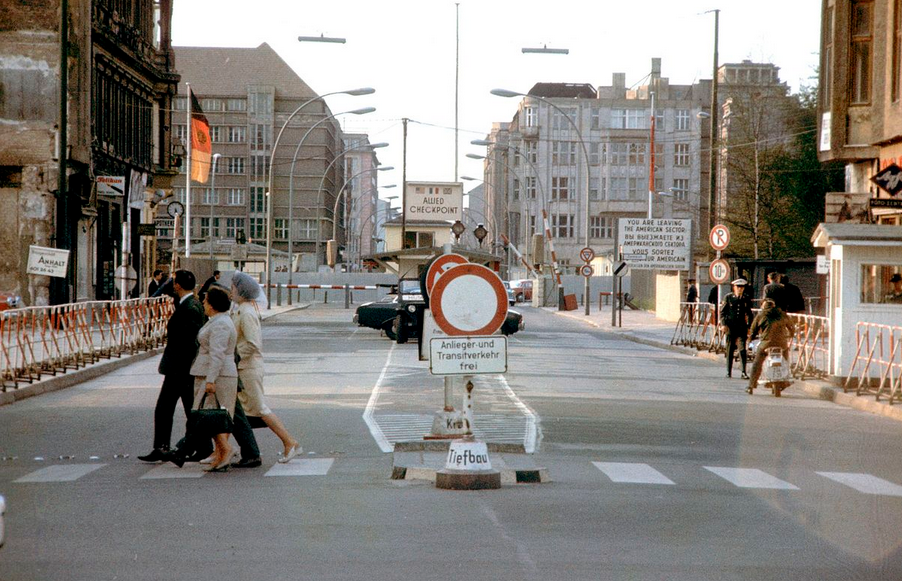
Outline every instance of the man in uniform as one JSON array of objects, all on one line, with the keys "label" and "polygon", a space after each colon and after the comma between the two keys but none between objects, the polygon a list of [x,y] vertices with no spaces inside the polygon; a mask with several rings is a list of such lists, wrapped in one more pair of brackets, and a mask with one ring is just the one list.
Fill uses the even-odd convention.
[{"label": "man in uniform", "polygon": [[732,292],[727,294],[720,306],[720,320],[726,336],[727,344],[726,360],[727,366],[727,378],[731,377],[735,352],[738,346],[742,373],[741,377],[747,380],[747,357],[746,338],[748,334],[749,325],[752,319],[751,299],[744,294],[748,283],[744,278],[738,278],[731,283]]}]

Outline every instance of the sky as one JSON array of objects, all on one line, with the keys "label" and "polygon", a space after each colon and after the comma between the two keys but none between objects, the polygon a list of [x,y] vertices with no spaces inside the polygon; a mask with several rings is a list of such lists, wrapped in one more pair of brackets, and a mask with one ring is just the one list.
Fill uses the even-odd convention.
[{"label": "sky", "polygon": [[[641,83],[650,71],[652,57],[662,57],[662,75],[677,85],[712,78],[715,16],[707,10],[720,9],[719,62],[771,62],[780,67],[780,76],[795,92],[801,85],[812,84],[818,59],[821,0],[595,0],[555,0],[549,3],[535,0],[336,0],[174,0],[173,41],[174,46],[253,47],[266,41],[318,95],[361,87],[376,88],[375,94],[357,97],[338,95],[325,98],[333,113],[372,105],[376,112],[343,120],[345,131],[369,133],[371,142],[388,142],[390,146],[377,150],[380,163],[396,169],[379,173],[379,186],[402,183],[403,139],[402,118],[408,118],[407,181],[455,181],[455,88],[457,84],[457,176],[482,178],[482,161],[466,158],[467,153],[485,154],[485,148],[469,144],[472,139],[484,139],[494,122],[510,122],[520,100],[489,95],[493,87],[525,93],[537,82],[562,82],[610,85],[613,72],[625,72],[627,86]],[[522,54],[522,47],[569,48],[569,55]],[[346,44],[299,42],[297,36],[345,37]],[[380,196],[398,195],[399,189],[384,189]],[[465,192],[480,182],[464,181]],[[459,55],[455,51],[459,29]]]}]

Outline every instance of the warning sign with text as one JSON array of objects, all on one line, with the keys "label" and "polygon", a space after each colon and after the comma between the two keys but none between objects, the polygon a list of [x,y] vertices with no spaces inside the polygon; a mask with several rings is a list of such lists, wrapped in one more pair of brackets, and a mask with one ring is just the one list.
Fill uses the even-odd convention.
[{"label": "warning sign with text", "polygon": [[462,209],[463,197],[463,185],[459,182],[408,182],[405,200],[406,221],[448,221],[452,222],[463,219]]},{"label": "warning sign with text", "polygon": [[621,253],[631,269],[650,270],[654,269],[665,270],[690,270],[691,219],[664,219],[620,218],[618,225],[618,234],[621,247]]}]

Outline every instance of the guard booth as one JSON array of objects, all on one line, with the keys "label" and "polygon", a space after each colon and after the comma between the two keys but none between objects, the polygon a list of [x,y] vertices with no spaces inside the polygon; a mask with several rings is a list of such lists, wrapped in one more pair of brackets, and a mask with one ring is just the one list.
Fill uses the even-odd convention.
[{"label": "guard booth", "polygon": [[816,248],[823,248],[829,265],[828,300],[827,316],[830,321],[831,336],[830,347],[831,374],[838,377],[847,376],[853,365],[857,347],[856,336],[856,323],[863,322],[902,327],[902,303],[887,302],[887,298],[893,291],[892,275],[902,274],[902,226],[840,223],[821,223],[814,233],[811,241]]}]

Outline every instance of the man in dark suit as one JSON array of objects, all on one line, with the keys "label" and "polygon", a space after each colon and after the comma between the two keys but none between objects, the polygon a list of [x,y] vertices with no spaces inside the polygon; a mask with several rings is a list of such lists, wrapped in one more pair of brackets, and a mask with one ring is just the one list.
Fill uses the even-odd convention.
[{"label": "man in dark suit", "polygon": [[[164,461],[168,459],[174,411],[180,398],[187,418],[193,405],[194,393],[194,384],[190,369],[197,352],[197,335],[205,320],[203,307],[193,292],[196,282],[194,275],[188,270],[177,270],[173,278],[173,289],[177,297],[175,310],[167,323],[167,343],[158,370],[164,377],[154,412],[154,450],[147,455],[139,456],[140,460],[147,462]],[[204,450],[198,450],[197,455],[203,454]]]}]

